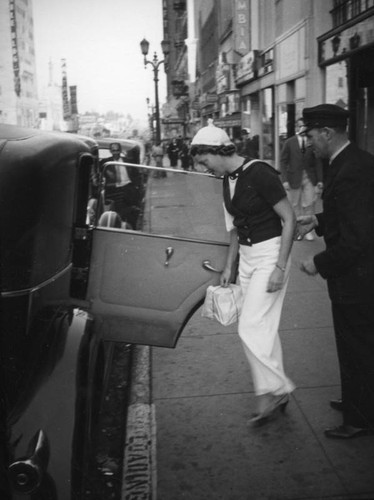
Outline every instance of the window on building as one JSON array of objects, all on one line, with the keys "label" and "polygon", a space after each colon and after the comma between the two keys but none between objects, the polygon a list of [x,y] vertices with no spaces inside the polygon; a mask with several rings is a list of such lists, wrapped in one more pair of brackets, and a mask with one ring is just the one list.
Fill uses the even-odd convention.
[{"label": "window on building", "polygon": [[347,69],[346,61],[340,61],[340,62],[326,67],[326,86],[325,90],[326,94],[326,102],[339,105],[343,107],[347,107],[348,103],[348,92]]},{"label": "window on building", "polygon": [[373,7],[374,7],[374,0],[334,0],[333,4],[333,8],[330,12],[332,16],[333,26],[336,27],[346,23],[347,22]]}]

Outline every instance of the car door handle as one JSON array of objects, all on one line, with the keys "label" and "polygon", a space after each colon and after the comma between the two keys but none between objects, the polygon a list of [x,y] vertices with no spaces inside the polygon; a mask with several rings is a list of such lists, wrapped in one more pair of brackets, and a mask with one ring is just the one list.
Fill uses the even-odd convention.
[{"label": "car door handle", "polygon": [[212,266],[210,260],[204,260],[202,265],[204,269],[214,272],[219,273],[223,272],[222,271],[217,269]]},{"label": "car door handle", "polygon": [[166,255],[166,260],[164,264],[165,268],[166,267],[169,265],[169,261],[173,255],[174,253],[174,248],[172,247],[167,247],[165,251]]}]

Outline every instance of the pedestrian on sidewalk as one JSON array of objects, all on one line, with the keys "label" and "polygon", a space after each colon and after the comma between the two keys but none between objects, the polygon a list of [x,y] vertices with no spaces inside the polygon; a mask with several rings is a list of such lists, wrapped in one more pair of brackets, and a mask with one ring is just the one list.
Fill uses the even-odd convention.
[{"label": "pedestrian on sidewalk", "polygon": [[[152,158],[153,156],[155,162],[155,166],[159,168],[163,168],[163,163],[164,151],[161,142],[157,142],[152,148]],[[154,175],[155,178],[163,178],[167,176],[166,172],[158,171],[156,171]]]},{"label": "pedestrian on sidewalk", "polygon": [[303,110],[305,126],[304,132],[317,156],[329,160],[325,178],[325,187],[323,197],[323,213],[298,218],[298,233],[302,236],[315,228],[318,235],[325,237],[326,250],[301,262],[301,269],[309,275],[319,274],[327,280],[329,294],[332,304],[333,321],[340,369],[342,399],[330,401],[331,406],[343,412],[343,425],[325,430],[326,437],[346,439],[374,433],[374,156],[360,149],[349,141],[346,128],[349,112],[336,105],[324,104]]},{"label": "pedestrian on sidewalk", "polygon": [[238,153],[242,156],[246,158],[254,159],[259,157],[258,145],[255,139],[250,137],[250,131],[247,127],[241,130],[241,135],[242,141]]},{"label": "pedestrian on sidewalk", "polygon": [[[300,133],[304,124],[302,117],[296,121],[296,131],[295,135],[286,140],[282,149],[280,159],[280,167],[282,180],[289,200],[294,209],[297,216],[302,215],[311,215],[315,213],[315,203],[323,188],[323,172],[322,161],[316,158],[311,147],[307,147],[306,138]],[[314,239],[313,233],[311,232],[306,234],[305,239],[310,240]]]},{"label": "pedestrian on sidewalk", "polygon": [[189,149],[189,141],[186,137],[183,142],[180,148],[179,153],[179,157],[181,161],[181,168],[186,171],[190,170],[191,159]]},{"label": "pedestrian on sidewalk", "polygon": [[167,152],[170,162],[170,166],[171,168],[175,168],[178,166],[179,148],[178,142],[176,138],[173,138],[170,142],[167,148]]},{"label": "pedestrian on sidewalk", "polygon": [[281,345],[278,331],[282,308],[290,270],[290,256],[295,226],[295,216],[279,177],[278,172],[266,163],[259,160],[249,161],[237,153],[235,146],[223,130],[211,124],[197,131],[191,143],[191,153],[196,163],[213,172],[216,177],[223,177],[223,189],[226,225],[230,235],[230,243],[225,267],[221,275],[220,282],[225,288],[235,278],[233,271],[239,254],[239,282],[242,289],[244,301],[238,325],[238,330],[251,370],[256,397],[256,412],[249,422],[254,426],[261,425],[286,408],[290,392],[296,387],[284,372]]}]

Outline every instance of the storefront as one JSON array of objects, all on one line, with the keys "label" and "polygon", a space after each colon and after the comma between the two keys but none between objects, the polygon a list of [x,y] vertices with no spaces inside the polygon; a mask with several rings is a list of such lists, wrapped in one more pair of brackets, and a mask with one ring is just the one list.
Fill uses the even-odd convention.
[{"label": "storefront", "polygon": [[256,51],[252,51],[242,58],[239,67],[237,78],[237,84],[241,89],[242,126],[249,129],[252,137],[258,145],[259,153],[259,157],[269,162],[270,164],[275,165],[275,101],[273,59],[273,51],[272,49],[260,54]]},{"label": "storefront", "polygon": [[349,126],[349,136],[361,148],[374,154],[374,143],[372,139],[374,135],[374,31],[374,10],[372,7],[353,20],[332,30],[318,38],[319,52],[319,66],[325,69],[325,92],[326,102],[336,104],[348,109],[351,114]]},{"label": "storefront", "polygon": [[241,125],[241,113],[237,112],[238,113],[229,114],[221,118],[214,120],[214,125],[218,127],[223,128],[231,139],[235,141],[236,139],[240,138],[240,133],[242,128]]},{"label": "storefront", "polygon": [[[233,86],[232,65],[226,62],[222,62],[217,65],[216,76],[216,86],[218,98],[219,117],[214,120],[214,124],[219,127],[223,128],[232,140],[240,139],[241,124],[240,101],[239,91]],[[227,57],[220,57],[225,60]]]},{"label": "storefront", "polygon": [[277,125],[276,138],[277,158],[281,151],[285,140],[295,134],[295,124],[298,118],[302,117],[302,111],[305,106],[306,92],[306,80],[305,76],[306,70],[306,25],[304,21],[297,25],[289,32],[278,40],[275,47],[277,61],[276,78],[278,84],[276,90]]},{"label": "storefront", "polygon": [[241,116],[242,128],[249,129],[251,138],[255,140],[258,145],[260,159],[273,160],[273,143],[274,109],[273,75],[266,75],[267,82],[263,79],[259,79],[259,65],[261,68],[261,60],[258,51],[251,51],[242,57],[238,65],[236,77],[236,85],[240,90]]}]

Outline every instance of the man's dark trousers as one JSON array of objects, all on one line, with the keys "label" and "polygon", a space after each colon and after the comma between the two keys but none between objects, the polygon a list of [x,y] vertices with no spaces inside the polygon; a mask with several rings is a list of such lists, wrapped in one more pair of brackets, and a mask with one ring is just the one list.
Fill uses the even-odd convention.
[{"label": "man's dark trousers", "polygon": [[374,360],[371,355],[374,351],[374,299],[372,303],[356,304],[344,304],[332,303],[332,309],[336,342],[340,368],[342,398],[344,407],[343,414],[343,423],[354,427],[367,428],[373,427],[374,419]]}]

